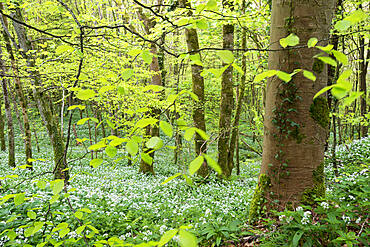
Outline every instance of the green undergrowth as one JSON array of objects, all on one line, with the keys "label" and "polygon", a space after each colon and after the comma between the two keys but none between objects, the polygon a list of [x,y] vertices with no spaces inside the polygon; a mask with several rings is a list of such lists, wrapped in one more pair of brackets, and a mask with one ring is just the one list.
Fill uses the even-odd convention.
[{"label": "green undergrowth", "polygon": [[[177,178],[165,184],[161,183],[169,177],[187,169],[185,165],[186,157],[183,157],[185,164],[175,165],[168,161],[173,153],[160,151],[156,153],[155,164],[156,176],[149,176],[138,173],[138,161],[129,167],[124,159],[118,159],[127,155],[119,151],[117,157],[113,159],[98,153],[104,160],[103,164],[96,168],[89,167],[90,155],[85,155],[85,148],[72,142],[69,158],[70,164],[71,180],[65,191],[61,191],[59,199],[52,203],[54,194],[48,182],[52,180],[51,174],[42,174],[53,169],[51,148],[44,133],[40,133],[41,153],[34,152],[34,158],[39,160],[34,163],[34,171],[20,168],[12,169],[7,166],[7,152],[0,152],[0,175],[8,178],[1,181],[0,197],[10,194],[25,193],[25,201],[21,204],[16,206],[12,198],[0,206],[0,246],[34,246],[47,240],[55,246],[63,240],[65,246],[80,246],[84,244],[76,215],[68,205],[67,199],[78,213],[81,221],[96,229],[85,227],[84,232],[90,243],[115,237],[127,243],[136,244],[158,241],[164,233],[171,229],[187,226],[203,245],[214,243],[221,244],[224,240],[238,239],[248,216],[249,203],[257,180],[260,162],[251,159],[241,163],[241,175],[235,175],[228,181],[220,181],[214,174],[205,180],[196,178],[193,185],[188,185],[185,180]],[[36,222],[48,222],[48,226],[44,225],[42,229],[31,235],[26,230]],[[17,139],[17,165],[24,165],[24,160],[21,142]],[[68,232],[61,234],[62,229],[52,231],[64,222],[68,224]],[[170,246],[177,246],[177,242],[173,239]],[[45,185],[40,187],[40,180],[45,181]],[[9,232],[16,233],[14,237]]]}]

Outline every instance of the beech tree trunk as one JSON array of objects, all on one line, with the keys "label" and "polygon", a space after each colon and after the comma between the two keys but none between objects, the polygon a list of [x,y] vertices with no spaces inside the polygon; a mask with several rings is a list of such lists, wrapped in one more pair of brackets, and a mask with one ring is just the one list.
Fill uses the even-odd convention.
[{"label": "beech tree trunk", "polygon": [[[204,78],[200,75],[203,70],[203,66],[193,64],[191,65],[192,75],[192,90],[194,94],[198,96],[198,102],[193,102],[194,106],[192,116],[195,127],[206,132],[206,126],[204,108]],[[201,56],[199,49],[199,44],[197,30],[193,28],[186,28],[185,31],[186,40],[188,51],[192,55]],[[200,135],[196,132],[195,141],[195,151],[197,155],[199,155],[206,152],[207,147],[206,143]],[[208,169],[207,164],[205,161],[197,173],[201,176],[206,177],[208,174]],[[185,7],[191,9],[190,1],[186,0],[181,0],[181,7]],[[190,17],[193,13],[189,10],[188,14]]]},{"label": "beech tree trunk", "polygon": [[[359,40],[360,50],[360,58],[359,56],[360,62],[359,67],[360,71],[359,78],[359,87],[360,91],[364,93],[360,100],[360,110],[361,116],[365,118],[365,116],[367,112],[367,85],[366,83],[367,71],[370,58],[370,53],[368,49],[366,48],[369,47],[370,49],[370,45],[366,46],[365,44],[365,40],[363,36],[360,36]],[[367,134],[368,130],[368,126],[362,124],[360,130],[360,135],[364,138]],[[364,54],[367,49],[367,55]]]},{"label": "beech tree trunk", "polygon": [[0,47],[0,64],[2,75],[1,83],[2,83],[3,98],[4,100],[6,117],[7,121],[8,131],[8,165],[12,167],[16,167],[15,160],[15,152],[14,133],[14,129],[12,117],[10,104],[9,100],[7,84],[7,80],[5,76],[6,74],[5,64],[3,60],[2,54],[2,50]]},{"label": "beech tree trunk", "polygon": [[[232,111],[234,106],[233,89],[233,67],[229,66],[222,75],[220,112],[219,119],[219,128],[218,151],[218,163],[222,170],[222,175],[225,177],[229,177],[232,171],[232,167],[229,167],[228,157],[229,155],[229,150],[231,127]],[[234,45],[234,24],[224,24],[223,27],[223,49],[233,49]],[[223,64],[224,67],[227,64]]]},{"label": "beech tree trunk", "polygon": [[[264,123],[264,135],[262,165],[259,182],[250,209],[250,220],[256,217],[261,207],[265,206],[269,209],[284,210],[287,206],[294,207],[301,203],[306,204],[313,203],[313,198],[323,196],[325,192],[323,166],[325,140],[329,121],[329,111],[326,98],[322,96],[313,100],[313,96],[327,84],[327,65],[312,57],[319,52],[316,48],[307,48],[306,44],[310,37],[315,37],[320,41],[319,45],[325,46],[328,39],[334,8],[334,0],[308,0],[304,1],[282,0],[273,0],[272,8],[270,46],[271,50],[282,49],[282,51],[270,51],[268,65],[270,70],[280,70],[291,74],[296,69],[304,69],[312,71],[317,77],[316,81],[312,81],[304,77],[301,72],[293,76],[291,82],[285,83],[276,77],[272,77],[268,80],[266,88],[266,103]],[[284,49],[283,50],[278,41],[292,33],[296,34],[300,39],[299,45],[306,47],[297,49]]]}]

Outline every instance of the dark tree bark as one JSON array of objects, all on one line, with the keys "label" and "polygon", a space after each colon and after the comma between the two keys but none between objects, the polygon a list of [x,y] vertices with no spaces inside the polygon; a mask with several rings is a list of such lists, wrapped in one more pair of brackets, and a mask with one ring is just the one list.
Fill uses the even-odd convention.
[{"label": "dark tree bark", "polygon": [[1,151],[5,151],[6,149],[5,133],[4,130],[5,126],[4,117],[2,113],[2,100],[0,97],[0,147]]}]

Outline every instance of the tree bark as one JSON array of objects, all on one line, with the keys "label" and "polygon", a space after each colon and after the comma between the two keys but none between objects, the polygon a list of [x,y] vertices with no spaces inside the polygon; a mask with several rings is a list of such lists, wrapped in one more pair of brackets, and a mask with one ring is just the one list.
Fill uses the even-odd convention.
[{"label": "tree bark", "polygon": [[[360,35],[359,39],[360,51],[360,57],[359,55],[360,62],[359,67],[360,71],[359,78],[359,87],[360,91],[364,93],[360,100],[360,112],[362,117],[366,119],[365,116],[367,112],[367,83],[366,85],[367,70],[370,58],[370,54],[369,49],[366,48],[370,46],[370,45],[366,46],[364,37]],[[364,125],[361,125],[360,131],[361,136],[364,137],[367,135],[368,130],[368,126]],[[367,49],[367,54],[365,57],[365,52]]]},{"label": "tree bark", "polygon": [[[17,35],[20,48],[24,51],[20,51],[23,57],[27,60],[28,72],[30,76],[31,82],[33,85],[33,96],[37,103],[38,108],[41,116],[45,125],[53,148],[55,168],[54,169],[54,179],[62,179],[69,180],[69,173],[67,169],[66,171],[67,165],[66,158],[64,154],[65,150],[65,147],[62,134],[59,127],[58,117],[53,114],[52,106],[51,102],[46,94],[42,92],[43,86],[40,76],[36,67],[34,58],[28,54],[28,51],[32,50],[31,44],[27,37],[26,29],[21,25],[13,21],[13,25]],[[18,20],[23,21],[21,10],[18,7],[13,14],[14,18]]]},{"label": "tree bark", "polygon": [[[222,75],[221,92],[220,112],[219,119],[219,128],[218,151],[218,163],[222,170],[222,174],[224,177],[228,177],[231,175],[232,169],[229,165],[228,161],[230,140],[231,127],[232,111],[234,106],[233,89],[233,67],[229,66]],[[234,45],[234,24],[224,24],[223,27],[223,49],[233,49]],[[223,64],[224,67],[226,64]]]},{"label": "tree bark", "polygon": [[2,101],[0,98],[0,147],[1,151],[5,151],[6,149],[5,133],[4,130],[5,126],[4,117],[2,113]]},{"label": "tree bark", "polygon": [[[10,40],[10,38],[5,30],[8,30],[8,24],[6,18],[1,17],[3,26],[3,36],[6,43],[6,48],[9,55],[12,69],[14,77],[16,94],[17,94],[21,108],[22,115],[23,121],[23,128],[24,138],[25,151],[26,157],[26,164],[32,167],[32,162],[30,161],[32,158],[32,151],[31,132],[28,115],[27,110],[27,102],[23,92],[23,86],[20,80],[19,75],[18,67],[14,56]],[[17,107],[16,103],[14,99],[14,108],[18,108]],[[21,120],[19,122],[21,127],[22,125]],[[1,10],[2,8],[2,4],[0,4]]]},{"label": "tree bark", "polygon": [[15,160],[15,152],[14,133],[14,129],[12,117],[10,104],[9,100],[7,84],[7,80],[5,76],[6,74],[5,64],[2,57],[2,50],[0,47],[0,64],[2,75],[2,80],[1,78],[2,85],[3,97],[5,106],[5,110],[7,122],[8,130],[8,165],[12,167],[16,167]]},{"label": "tree bark", "polygon": [[[264,124],[264,137],[262,163],[259,182],[252,201],[250,211],[250,221],[256,217],[261,207],[265,206],[269,209],[284,210],[287,206],[294,207],[301,203],[308,204],[313,202],[313,198],[323,196],[325,192],[323,168],[324,148],[329,119],[329,111],[326,98],[321,96],[313,101],[313,96],[327,84],[327,67],[318,60],[312,57],[319,52],[314,48],[301,48],[299,49],[286,49],[270,52],[268,64],[270,70],[279,70],[289,73],[301,68],[313,71],[317,78],[315,82],[305,78],[301,73],[295,74],[290,82],[284,82],[276,77],[272,77],[268,80],[266,90],[266,104]],[[270,49],[280,49],[279,40],[294,32],[300,39],[300,45],[305,46],[309,38],[316,37],[324,47],[329,37],[329,32],[334,11],[334,0],[313,0],[301,1],[273,0],[271,23]]]},{"label": "tree bark", "polygon": [[[204,107],[205,102],[204,101],[205,96],[204,93],[204,78],[200,75],[203,70],[203,66],[193,64],[191,65],[192,75],[192,90],[194,94],[198,96],[198,102],[193,102],[194,106],[192,114],[193,121],[195,127],[205,132],[206,132],[206,127]],[[185,34],[188,51],[191,55],[201,56],[199,50],[199,42],[198,37],[197,30],[193,28],[185,28]],[[206,142],[198,133],[196,133],[195,140],[195,151],[197,155],[201,155],[201,154],[206,152],[207,147]],[[200,176],[205,177],[208,175],[208,169],[207,164],[205,161],[197,172]],[[190,1],[186,0],[180,0],[181,7],[185,7],[191,9]],[[188,10],[188,15],[191,16],[192,12]]]}]

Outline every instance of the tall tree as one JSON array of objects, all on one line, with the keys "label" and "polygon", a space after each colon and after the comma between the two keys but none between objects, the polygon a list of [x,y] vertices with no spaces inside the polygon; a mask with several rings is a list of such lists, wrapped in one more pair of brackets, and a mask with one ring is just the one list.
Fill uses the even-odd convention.
[{"label": "tall tree", "polygon": [[5,106],[5,110],[7,122],[8,130],[8,162],[9,166],[15,167],[16,166],[15,161],[15,152],[14,133],[14,129],[10,104],[8,91],[6,73],[6,69],[2,54],[2,50],[0,47],[0,64],[2,75],[1,81],[2,85],[3,97]]},{"label": "tall tree", "polygon": [[[27,164],[32,166],[32,162],[29,161],[32,159],[32,154],[31,131],[29,123],[27,109],[27,102],[23,92],[23,86],[19,77],[19,73],[15,58],[13,52],[9,35],[7,19],[3,15],[1,20],[3,27],[3,35],[6,45],[6,49],[9,55],[12,69],[14,77],[16,93],[18,97],[21,108],[23,120],[24,144],[25,145],[26,161]],[[14,108],[17,108],[16,102],[14,102]],[[2,3],[0,3],[0,8],[3,9]],[[22,124],[20,120],[20,126]]]},{"label": "tall tree", "polygon": [[5,132],[4,130],[5,126],[4,117],[2,113],[2,100],[0,97],[0,149],[1,151],[5,151],[6,149]]},{"label": "tall tree", "polygon": [[[192,78],[192,90],[194,94],[198,96],[198,101],[194,102],[194,106],[192,114],[193,121],[195,127],[205,132],[206,132],[206,126],[204,108],[204,78],[200,75],[203,70],[203,66],[196,64],[191,64]],[[199,43],[197,30],[194,28],[186,28],[185,31],[186,40],[188,51],[192,56],[198,56],[201,61],[201,55],[199,51]],[[206,152],[207,147],[206,143],[200,135],[196,132],[195,141],[195,152],[199,155]],[[191,6],[189,0],[180,0],[180,6],[184,8],[189,9],[188,14],[190,16],[192,15]],[[204,177],[208,175],[208,168],[205,160],[203,164],[198,171],[198,174]]]},{"label": "tall tree", "polygon": [[13,21],[13,26],[18,38],[20,52],[27,62],[29,76],[33,85],[32,89],[33,91],[33,96],[36,101],[39,112],[45,125],[53,148],[55,168],[54,169],[54,177],[57,179],[63,179],[68,180],[69,174],[67,169],[67,163],[65,153],[65,147],[57,116],[53,114],[52,101],[48,99],[47,94],[43,93],[43,84],[36,66],[35,60],[31,53],[28,52],[32,50],[31,43],[27,36],[26,28],[18,22],[24,22],[21,10],[20,8],[16,8],[13,14],[15,21]]},{"label": "tall tree", "polygon": [[321,60],[312,58],[319,52],[314,48],[282,49],[280,45],[279,40],[294,32],[300,39],[300,45],[305,46],[311,37],[315,37],[320,41],[320,45],[325,45],[328,39],[334,8],[334,0],[313,0],[301,1],[273,0],[272,7],[270,46],[272,50],[269,54],[268,66],[270,70],[279,70],[289,73],[301,68],[313,71],[316,76],[316,81],[309,80],[300,73],[296,74],[289,82],[283,81],[276,77],[272,77],[268,80],[266,88],[266,102],[264,124],[265,128],[263,149],[262,166],[258,185],[251,204],[250,213],[250,221],[255,218],[261,207],[265,206],[269,209],[283,210],[287,206],[295,207],[300,203],[312,203],[314,197],[323,196],[325,192],[323,171],[324,147],[329,120],[329,111],[326,98],[320,97],[313,100],[313,96],[327,84],[327,68]]},{"label": "tall tree", "polygon": [[[220,114],[219,117],[219,128],[218,151],[218,162],[222,170],[223,176],[228,177],[231,175],[232,169],[229,165],[228,159],[231,127],[232,111],[234,106],[233,89],[233,67],[229,66],[222,75],[221,92]],[[228,23],[223,25],[223,49],[232,50],[234,46],[234,24]],[[225,0],[227,1],[223,1],[224,6],[227,7],[232,8],[231,1]]]}]

